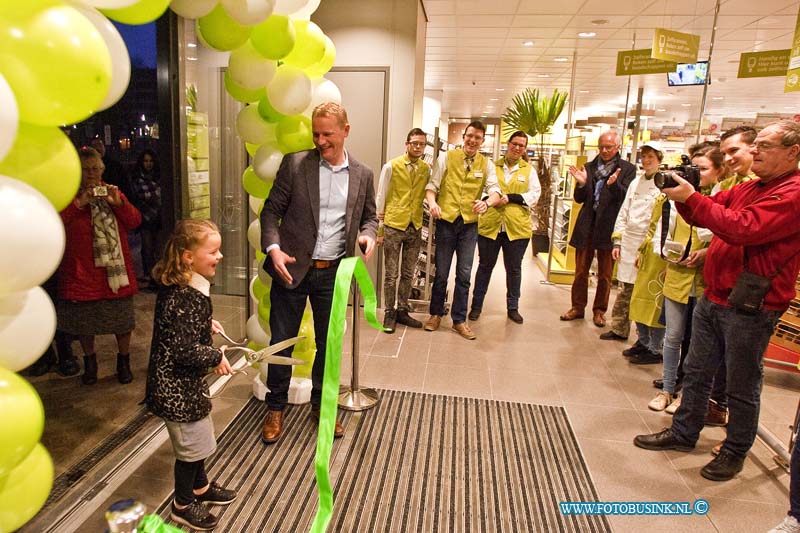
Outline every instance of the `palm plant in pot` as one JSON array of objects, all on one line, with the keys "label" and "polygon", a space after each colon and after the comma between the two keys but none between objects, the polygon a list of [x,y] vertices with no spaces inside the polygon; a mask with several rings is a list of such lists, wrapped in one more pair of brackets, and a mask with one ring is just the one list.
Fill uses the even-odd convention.
[{"label": "palm plant in pot", "polygon": [[544,153],[545,143],[545,135],[549,134],[562,112],[568,97],[568,92],[562,92],[556,89],[550,97],[541,97],[538,88],[533,89],[529,88],[513,97],[511,106],[507,108],[502,117],[504,125],[503,133],[505,137],[517,130],[523,131],[531,138],[537,147],[535,161],[541,187],[541,195],[537,204],[533,209],[534,229],[533,241],[534,253],[548,250],[549,212],[550,208],[552,183],[550,177],[549,163]]}]

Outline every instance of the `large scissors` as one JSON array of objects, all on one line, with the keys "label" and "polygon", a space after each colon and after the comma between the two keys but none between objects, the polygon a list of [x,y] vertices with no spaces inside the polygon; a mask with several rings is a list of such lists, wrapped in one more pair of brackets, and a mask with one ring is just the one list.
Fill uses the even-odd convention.
[{"label": "large scissors", "polygon": [[[220,331],[220,335],[232,344],[226,350],[226,354],[236,351],[243,351],[245,363],[242,369],[233,370],[232,374],[222,376],[223,383],[215,393],[203,392],[203,396],[210,399],[213,399],[219,396],[229,384],[232,377],[238,374],[248,375],[245,368],[254,366],[257,363],[262,363],[282,365],[301,365],[306,363],[307,361],[300,359],[273,355],[296,344],[305,338],[305,336],[297,336],[280,342],[260,350],[253,350],[244,345],[248,342],[246,338],[238,342],[233,340]],[[203,376],[208,386],[208,378],[217,375],[214,371]]]}]

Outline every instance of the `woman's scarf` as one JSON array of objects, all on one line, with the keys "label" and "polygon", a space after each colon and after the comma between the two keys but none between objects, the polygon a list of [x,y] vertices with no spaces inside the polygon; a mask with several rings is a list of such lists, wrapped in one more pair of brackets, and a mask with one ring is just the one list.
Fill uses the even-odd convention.
[{"label": "woman's scarf", "polygon": [[95,267],[106,267],[108,285],[114,294],[118,293],[119,288],[130,285],[122,250],[116,218],[111,208],[104,199],[94,199],[90,202],[93,237],[93,254]]}]

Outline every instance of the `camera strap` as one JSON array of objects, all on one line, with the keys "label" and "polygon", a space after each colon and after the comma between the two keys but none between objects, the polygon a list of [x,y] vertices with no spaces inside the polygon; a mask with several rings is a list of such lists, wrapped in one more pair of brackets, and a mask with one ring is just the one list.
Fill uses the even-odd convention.
[{"label": "camera strap", "polygon": [[[662,205],[661,224],[661,239],[660,254],[661,258],[673,262],[667,259],[664,255],[664,248],[669,230],[671,205],[669,200],[665,200]],[[689,233],[689,238],[684,248],[683,256],[676,262],[683,262],[688,256],[691,251],[692,238],[691,238],[693,226],[690,226]]]}]

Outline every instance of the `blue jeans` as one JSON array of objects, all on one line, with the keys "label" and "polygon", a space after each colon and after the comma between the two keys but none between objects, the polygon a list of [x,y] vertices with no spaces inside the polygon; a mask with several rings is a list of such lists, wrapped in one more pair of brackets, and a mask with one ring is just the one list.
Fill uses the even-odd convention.
[{"label": "blue jeans", "polygon": [[471,309],[482,310],[483,304],[488,288],[492,272],[497,261],[500,250],[502,249],[506,276],[506,303],[507,310],[517,310],[519,306],[520,290],[522,277],[521,272],[521,264],[530,239],[509,240],[506,232],[500,232],[495,240],[479,235],[478,238],[479,264],[477,269]]},{"label": "blue jeans", "polygon": [[672,430],[678,440],[692,445],[696,442],[703,427],[713,378],[721,358],[726,362],[729,416],[726,438],[722,450],[738,458],[744,458],[754,442],[757,430],[763,374],[763,355],[775,326],[782,312],[763,310],[754,315],[742,314],[733,308],[712,303],[703,297],[698,302],[693,315],[691,344],[689,353],[684,363],[684,379],[681,405],[673,417]]},{"label": "blue jeans", "polygon": [[687,304],[683,304],[665,297],[664,300],[664,307],[666,315],[666,324],[663,345],[663,391],[675,394],[675,389],[680,358],[681,347],[687,322],[690,318],[688,312],[691,307]]},{"label": "blue jeans", "polygon": [[657,354],[661,354],[663,349],[663,344],[665,332],[665,328],[655,328],[641,323],[635,322],[639,342],[646,347],[652,352]]},{"label": "blue jeans", "polygon": [[453,323],[458,324],[466,321],[467,305],[469,294],[470,280],[477,237],[477,223],[465,224],[460,216],[452,223],[440,219],[436,221],[435,242],[436,246],[435,257],[436,272],[433,284],[429,309],[431,315],[443,316],[445,312],[444,306],[448,278],[454,252],[457,260],[456,267],[456,278],[451,313]]},{"label": "blue jeans", "polygon": [[[315,334],[316,351],[311,374],[312,379],[311,404],[316,407],[320,405],[326,353],[327,335],[337,268],[331,267],[324,269],[310,269],[299,285],[293,289],[286,288],[281,280],[274,280],[270,292],[271,311],[270,315],[271,345],[296,336],[299,331],[307,299],[311,301]],[[283,410],[287,403],[292,369],[291,365],[277,365],[269,364],[267,378],[267,387],[271,390],[266,396],[266,402],[270,410]],[[293,346],[275,354],[283,356],[291,356]]]},{"label": "blue jeans", "polygon": [[799,521],[800,519],[800,442],[795,442],[792,452],[790,463],[790,509],[789,514]]}]

